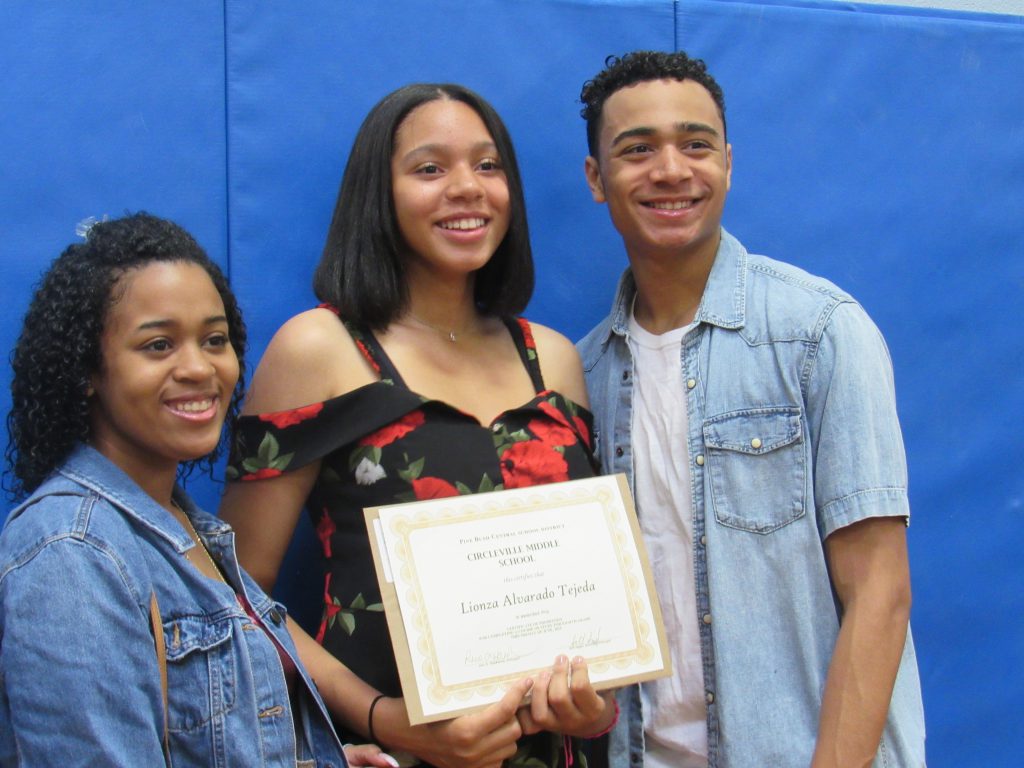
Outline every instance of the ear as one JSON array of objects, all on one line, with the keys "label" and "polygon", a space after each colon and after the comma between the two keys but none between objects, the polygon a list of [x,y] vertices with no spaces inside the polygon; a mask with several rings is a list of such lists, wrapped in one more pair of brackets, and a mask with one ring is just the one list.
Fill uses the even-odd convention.
[{"label": "ear", "polygon": [[597,159],[592,156],[588,156],[585,161],[585,175],[593,198],[596,203],[605,203],[606,201],[599,165]]},{"label": "ear", "polygon": [[727,144],[726,147],[726,190],[731,189],[732,152],[731,144]]}]

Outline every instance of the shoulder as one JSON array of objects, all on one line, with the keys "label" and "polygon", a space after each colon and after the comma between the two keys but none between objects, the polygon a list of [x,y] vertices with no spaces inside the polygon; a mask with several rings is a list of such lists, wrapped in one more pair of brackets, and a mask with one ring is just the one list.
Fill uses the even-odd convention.
[{"label": "shoulder", "polygon": [[547,389],[557,391],[582,405],[587,405],[586,390],[583,380],[582,367],[579,354],[570,340],[558,332],[544,325],[528,321],[536,347],[538,357]]},{"label": "shoulder", "polygon": [[[61,571],[74,582],[73,573],[106,572],[125,583],[130,581],[127,561],[133,548],[137,545],[137,537],[131,524],[118,509],[102,496],[65,480],[49,481],[22,505],[13,510],[0,536],[0,582],[7,583],[10,574],[37,572],[40,568],[51,569],[53,562],[59,562]],[[87,589],[89,584],[75,582],[74,591]]]},{"label": "shoulder", "polygon": [[747,281],[744,335],[754,340],[773,339],[798,339],[816,342],[820,340],[837,312],[866,315],[852,296],[829,280],[791,264],[759,255],[749,255],[747,263]]},{"label": "shoulder", "polygon": [[375,376],[342,322],[329,309],[315,308],[294,316],[281,327],[271,340],[256,370],[243,410],[246,414],[284,410],[330,399],[374,380]]}]

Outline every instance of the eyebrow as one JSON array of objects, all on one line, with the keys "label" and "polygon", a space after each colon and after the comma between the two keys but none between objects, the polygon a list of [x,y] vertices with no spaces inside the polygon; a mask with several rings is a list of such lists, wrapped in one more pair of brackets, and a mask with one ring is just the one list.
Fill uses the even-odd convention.
[{"label": "eyebrow", "polygon": [[[443,153],[451,150],[449,145],[434,143],[432,144],[425,144],[414,148],[404,155],[404,158],[410,158],[422,154],[428,154]],[[475,152],[484,151],[498,151],[497,144],[493,141],[483,141],[472,145],[471,150]]]},{"label": "eyebrow", "polygon": [[[175,323],[171,320],[165,318],[141,323],[135,330],[139,331],[157,329],[161,329],[173,326]],[[208,316],[203,322],[204,325],[215,325],[221,323],[227,323],[228,321],[225,315]]]},{"label": "eyebrow", "polygon": [[[678,133],[703,133],[712,135],[717,137],[721,134],[712,126],[701,122],[681,122],[674,124],[673,128]],[[637,137],[648,137],[656,135],[658,131],[655,128],[647,126],[638,126],[621,132],[614,137],[610,146],[615,146],[621,142],[630,138]]]}]

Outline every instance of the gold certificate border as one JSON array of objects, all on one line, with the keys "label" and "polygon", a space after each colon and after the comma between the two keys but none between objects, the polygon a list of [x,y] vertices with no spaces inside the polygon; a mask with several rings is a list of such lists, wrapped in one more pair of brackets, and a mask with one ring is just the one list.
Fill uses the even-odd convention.
[{"label": "gold certificate border", "polygon": [[[671,668],[660,610],[626,478],[621,474],[610,477],[564,482],[506,492],[498,492],[368,508],[365,514],[386,615],[412,724],[451,717],[480,708],[471,701],[478,697],[495,698],[512,682],[542,670],[525,669],[518,673],[492,676],[461,684],[444,684],[437,663],[435,633],[426,609],[409,540],[416,531],[459,523],[472,519],[485,519],[598,503],[610,532],[617,566],[627,596],[634,646],[628,650],[587,658],[593,676],[612,676],[594,685],[598,690],[670,674]],[[403,514],[388,515],[388,529],[395,542],[388,554],[380,553],[376,530],[381,511],[403,509]],[[394,582],[388,582],[381,563],[386,555],[397,581],[409,586],[404,598],[412,613],[404,618]],[[419,674],[426,683],[425,690],[420,691],[420,678],[415,673],[410,642],[414,642],[422,661]],[[444,708],[443,714],[424,714],[420,696],[424,696],[435,709]],[[636,666],[650,667],[660,656],[661,665],[631,676],[624,671]],[[653,624],[644,619],[644,606],[649,606]]]}]

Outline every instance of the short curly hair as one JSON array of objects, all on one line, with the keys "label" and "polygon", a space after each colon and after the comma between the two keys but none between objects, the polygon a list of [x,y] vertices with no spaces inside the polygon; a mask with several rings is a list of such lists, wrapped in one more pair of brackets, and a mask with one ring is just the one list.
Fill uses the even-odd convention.
[{"label": "short curly hair", "polygon": [[581,115],[586,122],[588,149],[591,156],[597,157],[600,131],[604,105],[608,98],[620,89],[641,82],[666,79],[691,80],[704,87],[710,94],[716,105],[725,130],[725,107],[724,94],[720,86],[708,72],[704,60],[692,58],[684,52],[634,51],[619,57],[613,55],[606,58],[604,69],[583,85],[580,98],[582,104]]},{"label": "short curly hair", "polygon": [[51,265],[38,284],[11,357],[13,376],[11,385],[12,407],[7,419],[9,442],[5,453],[8,465],[4,485],[13,498],[23,497],[37,488],[67,457],[74,445],[90,438],[89,381],[101,364],[101,339],[108,311],[115,300],[114,285],[123,274],[155,262],[183,262],[196,264],[207,272],[224,304],[231,344],[239,360],[240,375],[228,411],[228,425],[217,448],[210,455],[183,465],[182,471],[186,476],[198,463],[208,470],[225,447],[233,428],[244,389],[244,354],[248,337],[238,304],[222,272],[190,234],[177,224],[141,211],[118,219],[96,223],[89,229],[84,242],[70,245]]}]

